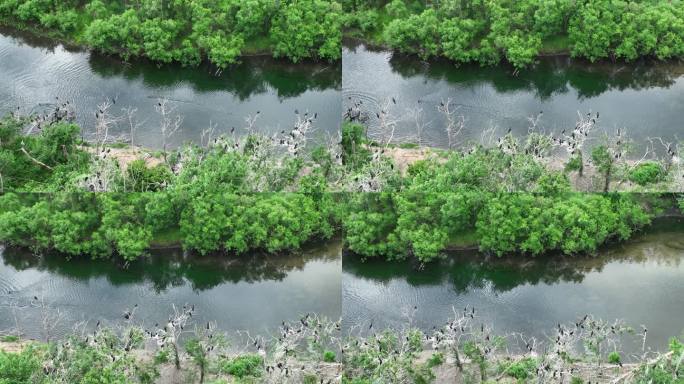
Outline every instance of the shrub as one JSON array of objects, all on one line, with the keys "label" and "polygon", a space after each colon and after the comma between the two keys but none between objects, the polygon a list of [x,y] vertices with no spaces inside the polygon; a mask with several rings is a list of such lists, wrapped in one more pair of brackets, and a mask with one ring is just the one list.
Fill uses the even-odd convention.
[{"label": "shrub", "polygon": [[436,353],[433,353],[427,362],[427,366],[430,368],[441,365],[445,362],[444,354],[440,352]]},{"label": "shrub", "polygon": [[629,176],[628,175],[629,180],[641,186],[644,186],[662,181],[665,175],[665,171],[660,164],[653,162],[646,162],[640,164],[630,171]]},{"label": "shrub", "polygon": [[537,366],[537,361],[533,358],[527,357],[513,362],[503,370],[507,375],[515,378],[519,380],[527,379],[533,377]]},{"label": "shrub", "polygon": [[31,384],[35,382],[34,377],[40,373],[41,363],[36,349],[32,347],[28,347],[18,353],[6,353],[0,349],[0,384]]},{"label": "shrub", "polygon": [[323,361],[326,362],[330,363],[335,362],[336,358],[336,356],[334,352],[332,351],[325,351],[323,354]]},{"label": "shrub", "polygon": [[608,362],[612,364],[618,364],[621,362],[621,358],[620,354],[616,351],[612,351],[608,356]]},{"label": "shrub", "polygon": [[221,371],[230,375],[241,379],[247,377],[259,377],[261,374],[261,369],[263,364],[263,360],[260,356],[248,354],[249,355],[242,355],[223,363],[220,367]]},{"label": "shrub", "polygon": [[147,191],[158,191],[164,188],[169,183],[173,176],[171,170],[164,164],[160,164],[150,168],[147,167],[145,161],[141,159],[137,159],[130,163],[126,171],[129,182],[127,187],[132,191],[140,192]]}]

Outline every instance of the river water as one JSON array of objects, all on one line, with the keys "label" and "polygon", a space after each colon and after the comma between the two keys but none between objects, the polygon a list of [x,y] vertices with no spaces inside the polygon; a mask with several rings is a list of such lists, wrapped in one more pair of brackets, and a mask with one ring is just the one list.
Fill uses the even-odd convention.
[{"label": "river water", "polygon": [[[175,65],[158,66],[144,61],[124,63],[117,59],[67,47],[5,29],[0,31],[0,114],[14,111],[18,106],[23,113],[39,113],[57,102],[69,102],[74,107],[78,121],[88,132],[92,132],[98,104],[109,98],[118,100],[111,110],[114,115],[125,115],[120,109],[128,107],[138,108],[134,118],[141,125],[133,133],[133,144],[156,148],[160,148],[162,142],[159,127],[160,118],[154,108],[159,97],[168,98],[178,114],[183,116],[183,126],[170,140],[170,144],[177,145],[188,141],[199,142],[202,131],[211,123],[216,124],[216,133],[229,132],[233,126],[238,134],[244,131],[246,117],[260,112],[257,126],[261,132],[274,133],[291,127],[295,120],[294,111],[317,113],[314,137],[327,140],[327,133],[335,135],[340,128],[341,105],[341,70],[339,65],[307,63],[292,64],[263,57],[248,58],[224,71],[220,76],[215,75],[215,69],[208,66],[185,68]],[[129,121],[125,118],[111,134],[130,134]]]},{"label": "river water", "polygon": [[488,258],[478,253],[453,255],[442,262],[427,265],[422,271],[407,263],[389,263],[385,261],[361,261],[356,255],[345,255],[343,265],[343,320],[346,327],[356,326],[366,330],[372,323],[377,330],[387,326],[402,327],[412,321],[414,325],[427,329],[443,324],[456,311],[461,313],[465,306],[475,307],[479,322],[491,323],[498,333],[521,332],[526,335],[541,338],[552,334],[557,323],[568,324],[588,313],[605,320],[622,319],[639,332],[641,324],[648,328],[648,346],[659,349],[666,347],[668,338],[681,335],[684,329],[684,220],[663,220],[646,232],[623,244],[609,247],[592,256],[576,257],[553,256],[521,259],[517,258],[502,259]]},{"label": "river water", "polygon": [[201,257],[185,255],[179,250],[157,250],[147,259],[134,262],[125,268],[110,260],[67,259],[58,255],[37,256],[25,251],[0,248],[0,330],[7,330],[17,326],[29,337],[41,337],[43,330],[41,305],[47,306],[51,319],[61,318],[52,335],[58,337],[69,333],[77,322],[88,321],[91,326],[99,320],[114,325],[123,322],[123,312],[137,307],[133,320],[150,325],[164,321],[172,311],[173,305],[180,307],[185,304],[195,305],[196,313],[193,319],[199,324],[216,320],[218,328],[229,331],[244,330],[261,334],[271,332],[284,321],[296,321],[306,313],[316,313],[334,319],[340,319],[341,297],[341,244],[338,240],[310,247],[300,253],[285,255],[252,254],[239,257],[223,255]]},{"label": "river water", "polygon": [[[542,58],[537,65],[514,75],[508,66],[482,67],[475,65],[464,65],[457,67],[452,63],[438,60],[427,62],[381,50],[372,50],[363,45],[348,43],[343,51],[343,90],[345,110],[352,104],[361,102],[361,109],[368,119],[369,133],[376,131],[380,121],[376,115],[382,108],[384,102],[390,101],[386,112],[398,122],[394,142],[416,142],[419,136],[423,144],[445,148],[448,142],[445,130],[445,119],[437,111],[438,103],[451,99],[454,110],[465,118],[465,128],[458,141],[462,143],[481,140],[482,130],[494,128],[499,136],[511,129],[512,134],[525,135],[530,125],[528,118],[543,112],[538,124],[540,131],[559,133],[562,129],[574,128],[578,113],[599,112],[600,118],[590,140],[596,142],[607,132],[614,133],[618,127],[635,141],[636,147],[642,148],[648,137],[660,136],[667,141],[672,141],[678,132],[680,140],[684,135],[684,62],[639,62],[632,64],[593,64],[564,57]],[[421,125],[420,135],[416,125]],[[419,118],[416,124],[417,110]]]}]

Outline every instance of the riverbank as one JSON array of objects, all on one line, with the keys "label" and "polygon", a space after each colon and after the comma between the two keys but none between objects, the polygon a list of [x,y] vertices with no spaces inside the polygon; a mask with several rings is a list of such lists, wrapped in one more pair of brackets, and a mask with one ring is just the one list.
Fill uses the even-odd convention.
[{"label": "riverbank", "polygon": [[[357,29],[348,29],[343,32],[342,45],[346,47],[354,47],[364,45],[368,50],[375,51],[393,52],[393,56],[398,56],[423,62],[426,61],[416,53],[401,52],[385,41],[381,33],[369,34]],[[555,37],[542,42],[542,46],[536,56],[538,58],[568,58],[572,57],[571,50],[567,37]],[[459,65],[444,56],[432,57],[431,60],[445,60],[453,64]],[[506,61],[505,63],[499,63],[499,65],[512,65]],[[611,64],[615,65],[620,63],[612,62]]]},{"label": "riverbank", "polygon": [[[625,176],[609,184],[610,189],[602,192],[640,193],[659,192],[680,193],[684,192],[684,169],[674,168],[670,179],[671,183],[650,183],[646,185],[641,185],[629,179],[628,174],[642,164],[644,160],[625,159],[622,164],[626,169],[622,171]],[[448,159],[449,151],[431,147],[409,148],[391,145],[384,149],[384,153],[393,163],[403,176],[407,175],[409,168],[419,162],[426,161],[433,161],[444,164]],[[599,192],[604,188],[605,178],[600,166],[590,161],[583,168],[582,174],[575,172],[568,172],[567,176],[573,191],[582,192]],[[569,159],[559,156],[551,156],[539,159],[540,163],[549,170],[556,172],[564,172]]]},{"label": "riverbank", "polygon": [[[683,348],[681,342],[675,338],[670,341],[670,351],[662,353],[645,352],[630,362],[620,351],[619,336],[627,332],[627,327],[619,321],[611,323],[596,319],[589,315],[568,326],[559,324],[554,341],[539,340],[521,335],[500,336],[492,333],[488,325],[472,325],[473,313],[460,314],[455,310],[456,318],[448,320],[446,325],[429,333],[410,328],[399,330],[389,330],[366,337],[359,337],[358,345],[353,339],[346,349],[345,372],[348,378],[378,382],[435,383],[481,383],[493,381],[503,383],[562,381],[576,383],[626,383],[646,381],[662,376],[674,378],[669,383],[675,383],[681,368],[679,364]],[[509,349],[520,345],[526,352],[516,353]],[[593,349],[582,351],[583,345]]]},{"label": "riverbank", "polygon": [[[555,343],[517,335],[495,335],[488,326],[474,324],[475,311],[467,307],[463,313],[449,320],[446,325],[427,333],[414,329],[387,329],[369,336],[351,336],[338,338],[339,324],[320,319],[315,315],[307,315],[296,324],[283,324],[278,341],[250,335],[242,352],[230,352],[220,331],[208,323],[206,331],[196,331],[183,344],[167,335],[177,335],[173,329],[187,325],[190,319],[176,316],[162,329],[152,331],[129,324],[118,330],[97,326],[93,330],[53,343],[50,349],[44,343],[15,340],[0,342],[0,366],[10,364],[11,369],[0,373],[0,379],[13,379],[18,383],[28,382],[33,378],[54,378],[67,375],[74,380],[105,369],[111,376],[134,382],[159,383],[178,383],[191,377],[194,381],[229,382],[233,380],[265,383],[282,382],[313,383],[367,382],[428,383],[442,384],[496,381],[503,383],[539,380],[569,380],[574,383],[587,382],[618,384],[636,382],[647,382],[656,378],[673,378],[668,383],[675,383],[684,368],[680,364],[684,346],[677,338],[672,338],[665,352],[645,351],[630,358],[620,351],[620,338],[631,331],[622,321],[607,322],[588,315],[569,325],[557,324]],[[83,369],[76,369],[84,358],[91,362]],[[525,352],[509,352],[509,342],[513,348],[522,347]],[[153,340],[164,340],[155,347]]]},{"label": "riverbank", "polygon": [[[230,340],[247,346],[230,345],[226,334],[209,321],[206,326],[197,324],[194,331],[182,331],[192,323],[190,308],[183,307],[166,325],[158,329],[146,329],[129,321],[117,327],[100,326],[99,321],[94,329],[81,329],[82,334],[73,334],[61,340],[46,342],[22,340],[7,336],[5,341],[0,340],[0,379],[16,384],[48,381],[52,383],[67,383],[80,382],[92,377],[109,382],[176,384],[192,382],[209,383],[247,382],[252,383],[320,383],[340,383],[342,366],[337,360],[333,342],[335,323],[310,315],[302,318],[301,324],[284,324],[279,338],[246,335],[243,340]],[[316,334],[316,341],[308,339]]]}]

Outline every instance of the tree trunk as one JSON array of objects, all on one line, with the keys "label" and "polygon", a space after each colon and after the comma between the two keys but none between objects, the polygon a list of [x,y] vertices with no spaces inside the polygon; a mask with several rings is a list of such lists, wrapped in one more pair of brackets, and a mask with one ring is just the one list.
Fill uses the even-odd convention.
[{"label": "tree trunk", "polygon": [[463,372],[463,365],[460,359],[460,355],[458,351],[458,349],[454,349],[454,353],[456,362],[456,365],[460,372]]},{"label": "tree trunk", "polygon": [[174,354],[175,366],[177,370],[179,370],[181,369],[179,356],[178,348],[176,344],[177,343],[173,343]]},{"label": "tree trunk", "polygon": [[612,168],[612,166],[609,166],[605,176],[605,179],[603,192],[606,193],[609,191],[609,187]]}]

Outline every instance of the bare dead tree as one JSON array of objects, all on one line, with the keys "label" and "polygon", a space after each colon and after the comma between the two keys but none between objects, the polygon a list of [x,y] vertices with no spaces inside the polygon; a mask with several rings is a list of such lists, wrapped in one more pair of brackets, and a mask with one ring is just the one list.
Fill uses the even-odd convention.
[{"label": "bare dead tree", "polygon": [[122,108],[122,112],[126,121],[127,121],[128,125],[129,132],[131,145],[135,145],[135,136],[139,128],[144,125],[145,121],[141,121],[137,119],[137,113],[138,109],[130,106]]},{"label": "bare dead tree", "polygon": [[211,145],[212,141],[217,125],[211,121],[210,120],[208,127],[202,130],[200,140],[200,145],[203,147],[208,147]]},{"label": "bare dead tree", "polygon": [[368,134],[372,140],[378,143],[382,147],[386,147],[393,141],[396,128],[399,121],[393,110],[396,105],[396,100],[388,98],[381,102],[380,105],[379,111],[376,112],[376,116],[378,123],[374,130]]},{"label": "bare dead tree", "polygon": [[256,123],[260,116],[261,116],[261,112],[257,111],[255,114],[251,114],[246,117],[245,118],[245,124],[246,124],[244,128],[247,132],[248,136],[252,135],[257,132],[256,131],[257,127]]},{"label": "bare dead tree", "polygon": [[308,138],[315,129],[313,124],[317,117],[317,113],[310,115],[308,111],[301,115],[296,110],[296,119],[293,128],[285,138],[280,141],[286,146],[288,153],[295,156],[299,155],[305,148]]},{"label": "bare dead tree", "polygon": [[173,353],[174,358],[174,362],[176,369],[181,369],[180,346],[180,339],[187,325],[191,318],[194,311],[194,306],[185,305],[179,310],[174,304],[172,307],[173,311],[166,324],[152,332],[152,338],[157,341],[158,346],[162,348],[166,347],[170,347]]},{"label": "bare dead tree", "polygon": [[495,142],[494,138],[498,129],[499,128],[495,125],[491,125],[491,126],[482,130],[480,137],[480,144],[486,147],[493,147]]},{"label": "bare dead tree", "polygon": [[[672,175],[672,182],[675,192],[679,192],[684,190],[684,169],[680,156],[682,144],[675,136],[675,141],[666,141],[659,137],[647,138],[652,147],[654,147],[656,142],[661,146],[665,153],[654,150],[652,152],[652,157],[664,167],[665,172]],[[657,153],[663,153],[660,155]]]},{"label": "bare dead tree", "polygon": [[31,301],[31,305],[40,309],[43,338],[46,343],[51,343],[54,330],[58,328],[66,315],[58,308],[52,308],[47,304],[42,296],[38,300],[37,296]]},{"label": "bare dead tree", "polygon": [[105,148],[105,144],[110,140],[110,130],[117,125],[122,119],[122,117],[113,115],[110,110],[114,104],[112,101],[108,99],[98,105],[95,114],[96,121],[95,124],[95,156],[100,156],[102,152]]},{"label": "bare dead tree", "polygon": [[298,383],[302,381],[305,374],[316,372],[318,363],[324,351],[329,350],[343,350],[340,335],[340,321],[332,321],[314,314],[306,314],[297,322],[283,322],[276,335],[273,335],[270,339],[259,336],[252,336],[247,332],[239,332],[247,342],[243,350],[254,351],[263,358],[267,373],[263,379],[265,383]]},{"label": "bare dead tree", "polygon": [[157,102],[155,109],[160,116],[160,130],[162,137],[162,142],[164,162],[168,164],[167,154],[168,140],[181,128],[183,120],[183,116],[177,113],[176,106],[171,104],[167,98],[159,98]]},{"label": "bare dead tree", "polygon": [[419,99],[418,106],[408,109],[407,114],[407,118],[413,121],[415,132],[415,140],[418,146],[422,146],[424,143],[423,139],[426,128],[431,124],[431,121],[425,121],[423,114],[423,108]]},{"label": "bare dead tree", "polygon": [[459,371],[463,371],[463,359],[460,352],[463,342],[472,332],[472,323],[475,317],[475,308],[466,306],[462,313],[452,307],[453,317],[447,321],[446,325],[434,332],[430,339],[433,349],[444,349],[452,356]]},{"label": "bare dead tree", "polygon": [[580,177],[582,177],[584,168],[583,150],[585,143],[591,132],[597,125],[599,115],[598,111],[595,115],[590,112],[585,115],[578,111],[578,119],[573,129],[568,134],[564,128],[561,133],[561,137],[555,140],[556,145],[566,149],[567,153],[573,158],[577,158],[579,163],[579,169],[578,170]]},{"label": "bare dead tree", "polygon": [[465,117],[462,115],[456,115],[459,106],[452,106],[453,102],[451,98],[444,100],[443,99],[437,107],[437,109],[444,117],[446,121],[445,129],[447,134],[448,142],[448,148],[453,149],[457,144],[457,139],[465,126]]}]

